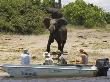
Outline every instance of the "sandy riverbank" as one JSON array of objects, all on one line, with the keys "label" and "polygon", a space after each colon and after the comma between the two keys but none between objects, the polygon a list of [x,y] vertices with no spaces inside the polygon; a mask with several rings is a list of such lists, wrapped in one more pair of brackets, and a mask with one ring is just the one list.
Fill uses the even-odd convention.
[{"label": "sandy riverbank", "polygon": [[[74,63],[72,61],[81,59],[80,58],[79,49],[84,49],[89,55],[89,63],[95,63],[95,60],[98,58],[103,58],[107,57],[110,58],[110,32],[104,30],[98,29],[69,29],[68,32],[68,37],[67,42],[64,48],[64,51],[68,52],[68,56],[67,54],[66,57],[65,57],[69,64],[70,63]],[[9,63],[16,64],[20,64],[20,54],[21,54],[23,49],[25,48],[29,49],[29,51],[31,55],[32,59],[31,58],[31,63],[34,64],[38,63],[42,63],[43,59],[43,54],[46,48],[47,43],[49,34],[37,35],[10,35],[0,34],[0,64],[5,64]],[[51,51],[57,51],[57,45],[55,41],[51,46]]]}]

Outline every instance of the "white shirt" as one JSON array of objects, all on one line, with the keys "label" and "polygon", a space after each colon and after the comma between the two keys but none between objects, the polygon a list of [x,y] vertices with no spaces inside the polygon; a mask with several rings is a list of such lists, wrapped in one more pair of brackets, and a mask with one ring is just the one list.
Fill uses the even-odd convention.
[{"label": "white shirt", "polygon": [[51,58],[46,58],[45,61],[45,63],[43,64],[48,65],[52,65],[53,63],[53,59]]},{"label": "white shirt", "polygon": [[27,54],[21,54],[21,64],[24,65],[29,65],[30,63],[30,56]]}]

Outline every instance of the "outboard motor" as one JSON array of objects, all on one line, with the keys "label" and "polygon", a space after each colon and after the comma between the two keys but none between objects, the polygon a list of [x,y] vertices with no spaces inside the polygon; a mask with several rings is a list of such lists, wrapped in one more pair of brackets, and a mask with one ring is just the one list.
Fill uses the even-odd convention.
[{"label": "outboard motor", "polygon": [[98,70],[97,76],[107,76],[107,72],[109,68],[109,59],[107,58],[103,58],[105,59],[97,59],[96,62],[96,66]]}]

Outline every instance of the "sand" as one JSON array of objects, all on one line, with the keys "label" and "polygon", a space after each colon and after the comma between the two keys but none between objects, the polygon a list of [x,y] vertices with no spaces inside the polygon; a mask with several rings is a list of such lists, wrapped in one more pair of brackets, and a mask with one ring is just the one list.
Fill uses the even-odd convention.
[{"label": "sand", "polygon": [[[70,63],[74,63],[75,60],[80,60],[80,56],[79,49],[84,49],[89,55],[89,62],[90,64],[94,64],[96,60],[96,59],[101,58],[106,58],[106,57],[110,58],[110,32],[106,30],[98,29],[75,29],[69,28],[68,31],[68,37],[66,45],[65,43],[64,51],[69,53],[65,57],[69,64]],[[4,34],[0,34],[0,65],[9,63],[16,64],[20,64],[20,56],[23,50],[24,49],[28,49],[31,57],[31,64],[33,64],[42,63],[44,59],[43,57],[43,53],[45,52],[48,39],[49,34],[47,33],[48,34],[38,35],[14,35]],[[51,46],[51,52],[56,52],[57,50],[57,45],[56,40]]]},{"label": "sand", "polygon": [[[96,59],[101,58],[106,58],[106,57],[110,59],[110,33],[108,30],[98,29],[75,29],[69,28],[68,31],[68,37],[66,45],[65,43],[64,51],[69,53],[67,54],[69,55],[65,55],[65,59],[69,62],[67,63],[79,63],[73,61],[80,60],[80,56],[79,49],[84,49],[89,55],[89,64],[95,64]],[[49,34],[47,33],[48,34],[38,35],[24,35],[0,34],[0,63],[1,65],[6,64],[20,64],[20,56],[23,50],[24,49],[28,49],[31,57],[31,64],[43,63],[44,57],[43,58],[43,53],[45,52],[48,39]],[[32,79],[22,78],[16,79],[4,77],[6,74],[2,71],[0,69],[0,82],[36,82],[109,82],[110,80],[110,72],[109,75],[106,77],[95,77],[89,78],[85,77],[71,78],[38,78],[30,78]],[[57,44],[55,41],[51,46],[51,52],[56,52],[57,50]]]}]

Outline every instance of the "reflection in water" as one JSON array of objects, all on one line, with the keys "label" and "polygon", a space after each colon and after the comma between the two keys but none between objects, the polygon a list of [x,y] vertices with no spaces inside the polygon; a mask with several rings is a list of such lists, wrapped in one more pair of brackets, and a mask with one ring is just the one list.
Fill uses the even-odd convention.
[{"label": "reflection in water", "polygon": [[8,77],[4,77],[4,75],[0,77],[0,82],[110,82],[110,69],[108,72],[108,76],[106,77],[80,77],[66,78],[18,78]]},{"label": "reflection in water", "polygon": [[89,78],[85,77],[80,77],[66,78],[11,78],[5,77],[1,77],[0,80],[0,82],[29,82],[27,81],[32,82],[110,82],[110,77],[93,77]]}]

